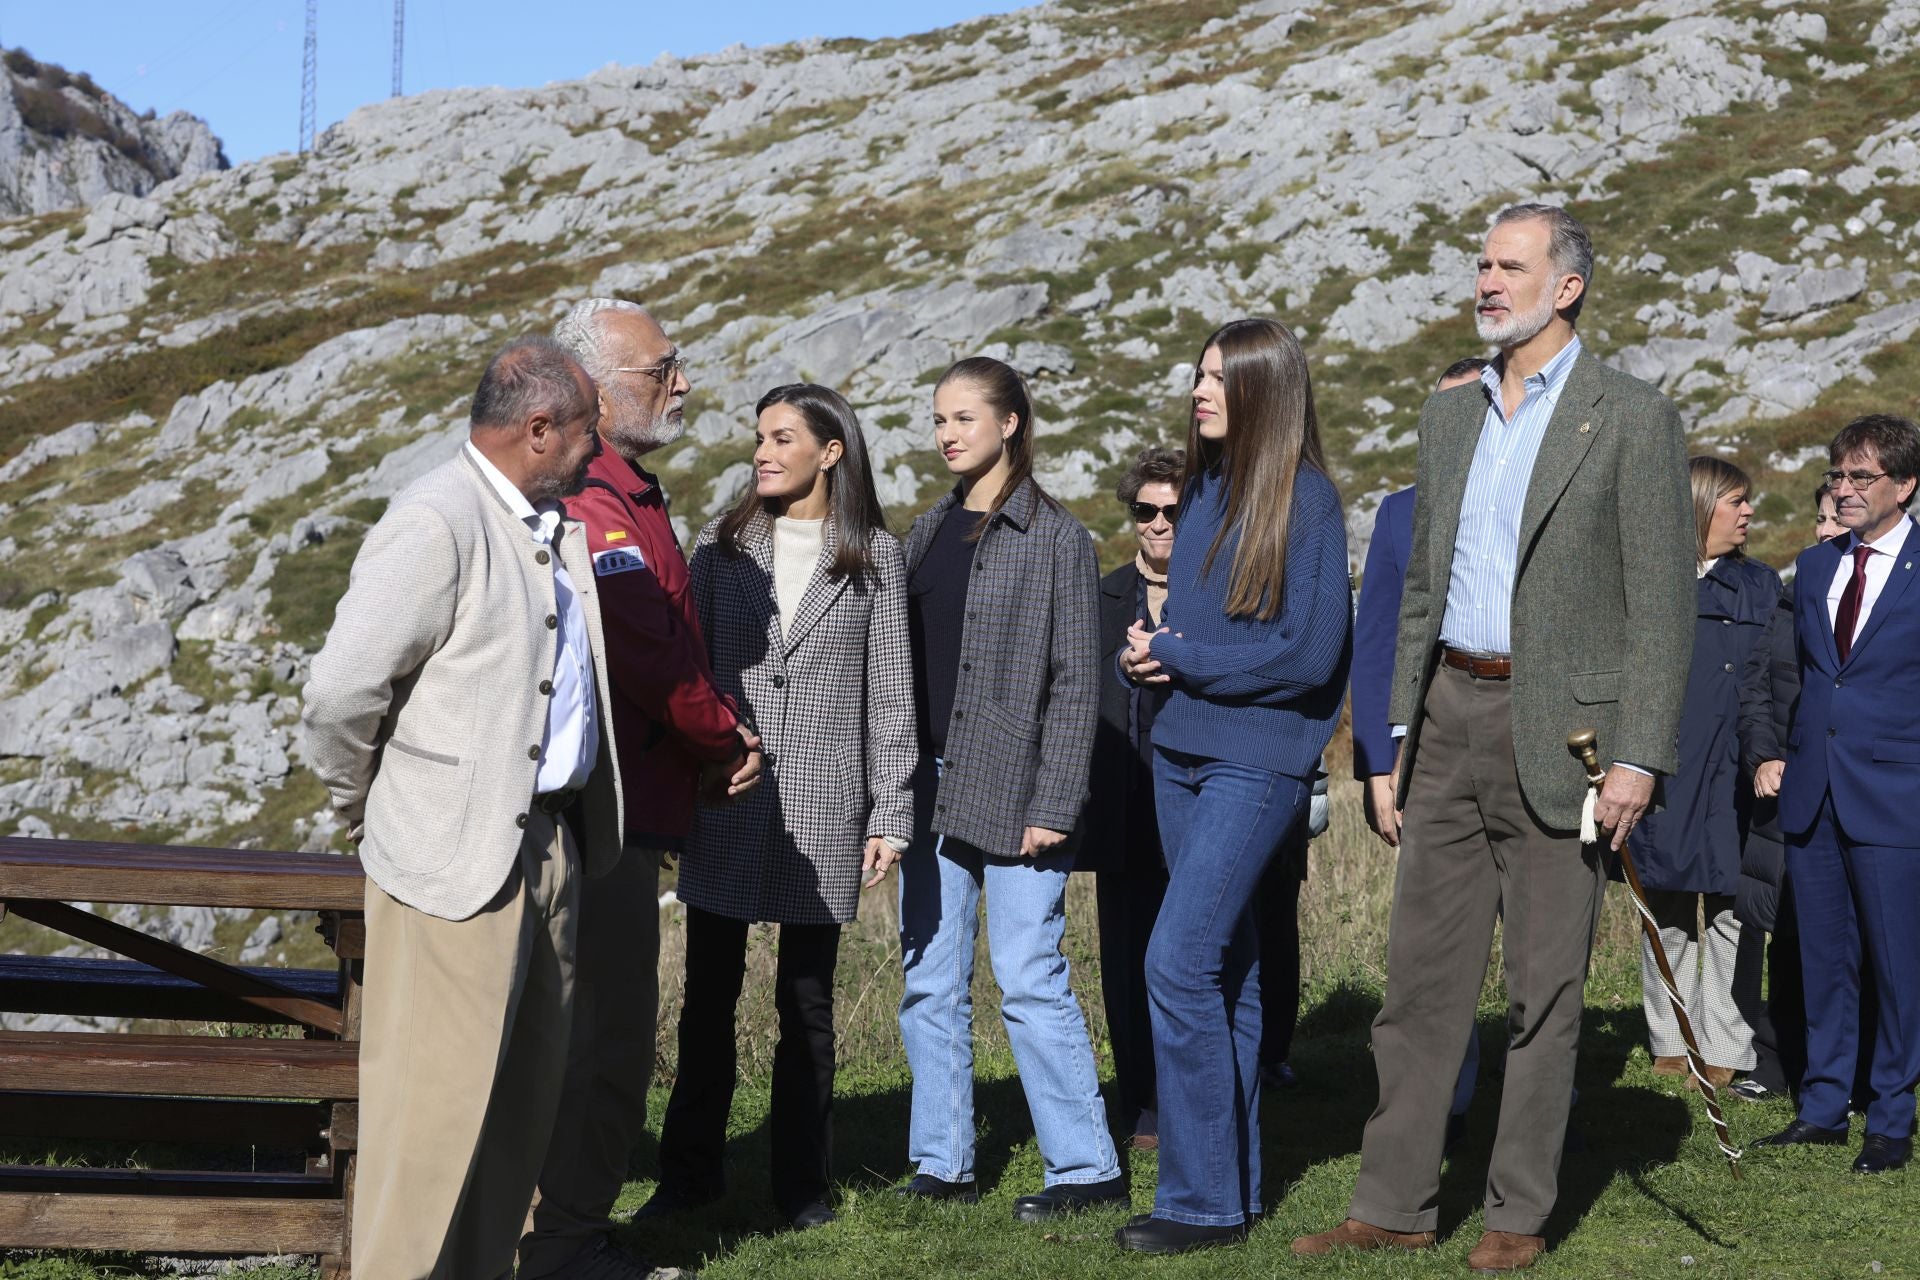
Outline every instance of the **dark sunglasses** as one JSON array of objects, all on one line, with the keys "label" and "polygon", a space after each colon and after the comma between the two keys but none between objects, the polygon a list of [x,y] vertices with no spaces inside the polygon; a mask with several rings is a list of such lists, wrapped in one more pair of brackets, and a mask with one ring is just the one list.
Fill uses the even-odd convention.
[{"label": "dark sunglasses", "polygon": [[1177,523],[1180,506],[1178,502],[1161,506],[1141,501],[1135,501],[1128,504],[1133,519],[1139,524],[1151,524],[1164,512],[1169,523]]}]

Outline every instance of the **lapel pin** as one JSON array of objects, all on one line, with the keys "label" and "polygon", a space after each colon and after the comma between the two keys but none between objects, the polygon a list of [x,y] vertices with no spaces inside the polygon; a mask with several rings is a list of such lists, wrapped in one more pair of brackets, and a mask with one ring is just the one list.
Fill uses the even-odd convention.
[{"label": "lapel pin", "polygon": [[1580,433],[1587,433],[1590,429],[1590,421],[1582,424],[1578,429]]}]

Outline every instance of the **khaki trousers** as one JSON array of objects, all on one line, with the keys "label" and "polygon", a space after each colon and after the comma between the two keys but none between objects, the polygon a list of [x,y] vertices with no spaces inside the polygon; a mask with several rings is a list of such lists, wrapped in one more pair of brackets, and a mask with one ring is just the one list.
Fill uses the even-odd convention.
[{"label": "khaki trousers", "polygon": [[630,1154],[646,1127],[648,1090],[655,1064],[659,950],[658,851],[629,843],[614,871],[584,884],[580,902],[571,1040],[556,1121],[526,1236],[520,1243],[520,1277],[531,1280],[555,1273],[613,1225],[609,1215],[627,1177]]},{"label": "khaki trousers", "polygon": [[1404,1233],[1436,1229],[1441,1161],[1463,1027],[1471,1025],[1488,962],[1496,914],[1504,906],[1504,961],[1509,1000],[1509,1050],[1498,1126],[1486,1187],[1485,1229],[1540,1235],[1554,1203],[1571,1099],[1585,979],[1604,886],[1601,860],[1572,835],[1541,828],[1522,799],[1512,746],[1510,681],[1479,680],[1442,664],[1424,702],[1422,736],[1409,785],[1390,931],[1386,996],[1372,1031],[1380,1101],[1368,1122],[1350,1217]]},{"label": "khaki trousers", "polygon": [[361,1133],[352,1224],[352,1264],[356,1280],[490,1280],[510,1274],[516,1239],[548,1145],[564,1067],[570,1013],[579,854],[567,824],[532,810],[517,865],[495,900],[470,919],[450,922],[399,904],[369,881],[366,895],[367,941],[361,1058]]}]

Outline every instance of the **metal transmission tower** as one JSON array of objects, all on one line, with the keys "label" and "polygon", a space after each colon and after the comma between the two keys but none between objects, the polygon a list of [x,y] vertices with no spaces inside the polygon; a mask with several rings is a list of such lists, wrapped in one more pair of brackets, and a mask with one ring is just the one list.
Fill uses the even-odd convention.
[{"label": "metal transmission tower", "polygon": [[299,151],[306,152],[314,149],[317,117],[316,102],[317,72],[317,0],[307,0],[306,5],[299,144]]},{"label": "metal transmission tower", "polygon": [[403,94],[403,63],[405,27],[405,0],[394,0],[394,27],[392,53],[392,89],[391,96],[398,97]]}]

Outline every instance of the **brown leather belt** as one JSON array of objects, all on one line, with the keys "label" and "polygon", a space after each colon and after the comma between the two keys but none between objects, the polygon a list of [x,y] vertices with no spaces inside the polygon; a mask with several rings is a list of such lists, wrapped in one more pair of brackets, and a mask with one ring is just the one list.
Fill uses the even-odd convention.
[{"label": "brown leather belt", "polygon": [[1494,657],[1478,655],[1447,647],[1442,645],[1441,659],[1446,665],[1465,672],[1475,679],[1498,680],[1510,679],[1512,674],[1511,657]]}]

